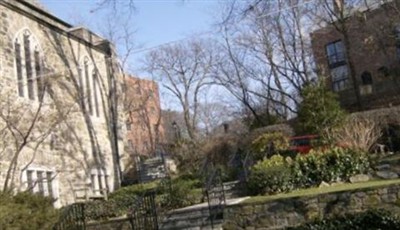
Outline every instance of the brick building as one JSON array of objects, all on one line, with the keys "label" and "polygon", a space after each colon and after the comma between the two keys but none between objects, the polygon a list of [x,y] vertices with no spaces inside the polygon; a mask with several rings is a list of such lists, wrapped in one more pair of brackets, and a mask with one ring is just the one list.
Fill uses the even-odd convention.
[{"label": "brick building", "polygon": [[[351,111],[372,109],[397,105],[400,105],[400,82],[399,78],[400,72],[400,14],[398,1],[385,1],[370,0],[362,2],[364,4],[350,10],[341,8],[346,16],[342,23],[338,20],[321,29],[316,30],[311,34],[313,51],[319,74],[327,77],[327,83],[330,88],[338,94],[341,104],[347,109]],[[342,8],[345,1],[340,0],[334,0]],[[339,28],[344,28],[348,32],[343,33]],[[348,44],[344,41],[348,37]]]},{"label": "brick building", "polygon": [[126,152],[132,155],[139,156],[139,155],[151,157],[155,156],[156,150],[159,144],[164,142],[164,131],[161,116],[160,99],[158,85],[155,81],[126,76],[125,81],[125,88],[126,92],[125,101],[125,110],[127,114],[126,131],[127,129],[125,146]]},{"label": "brick building", "polygon": [[121,85],[122,75],[115,60],[112,44],[85,28],[72,26],[31,3],[21,0],[1,0],[0,6],[0,124],[2,137],[0,141],[0,185],[2,189],[17,191],[31,191],[55,198],[55,207],[61,206],[91,197],[103,197],[120,185],[120,174],[119,157],[123,150],[123,129],[118,124],[124,122],[123,113],[118,113],[124,106],[115,99],[120,91],[115,87]]}]

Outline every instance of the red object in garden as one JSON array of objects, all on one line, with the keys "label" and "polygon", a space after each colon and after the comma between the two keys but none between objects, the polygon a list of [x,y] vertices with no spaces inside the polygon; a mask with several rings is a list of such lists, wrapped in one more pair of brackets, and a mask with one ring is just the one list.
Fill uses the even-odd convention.
[{"label": "red object in garden", "polygon": [[314,141],[318,139],[320,137],[317,135],[306,135],[302,136],[298,136],[292,137],[290,139],[290,150],[293,151],[303,154],[307,154],[313,147],[312,141]]}]

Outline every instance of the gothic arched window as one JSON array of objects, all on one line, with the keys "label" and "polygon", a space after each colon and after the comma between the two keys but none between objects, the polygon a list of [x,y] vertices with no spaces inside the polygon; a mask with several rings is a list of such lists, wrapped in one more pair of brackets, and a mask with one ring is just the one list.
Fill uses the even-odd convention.
[{"label": "gothic arched window", "polygon": [[43,72],[43,64],[42,57],[38,42],[29,30],[25,29],[18,33],[14,41],[15,65],[17,78],[18,84],[17,82],[18,87],[17,87],[19,96],[23,97],[28,96],[29,99],[33,100],[37,99],[41,99],[44,94],[44,88],[42,76]]},{"label": "gothic arched window", "polygon": [[81,66],[79,76],[79,81],[81,93],[83,97],[82,101],[84,106],[91,115],[95,115],[98,117],[100,116],[100,112],[99,107],[100,106],[99,99],[99,89],[98,74],[92,61],[88,57],[84,57]]}]

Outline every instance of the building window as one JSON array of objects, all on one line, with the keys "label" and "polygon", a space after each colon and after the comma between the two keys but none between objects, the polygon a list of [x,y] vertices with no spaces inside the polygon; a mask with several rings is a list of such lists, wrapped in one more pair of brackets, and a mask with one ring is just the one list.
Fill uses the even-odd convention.
[{"label": "building window", "polygon": [[132,126],[130,121],[128,121],[127,120],[126,125],[127,130],[131,130],[132,127],[130,126]]},{"label": "building window", "polygon": [[346,64],[345,55],[345,49],[342,41],[340,39],[339,41],[333,42],[326,45],[326,50],[328,62],[330,68],[334,68],[338,66],[344,65]]},{"label": "building window", "polygon": [[25,171],[26,178],[27,190],[32,192],[42,194],[40,195],[56,198],[54,191],[55,191],[55,174],[53,171],[42,169],[29,169]]},{"label": "building window", "polygon": [[91,187],[94,195],[104,195],[108,192],[109,188],[108,183],[108,175],[105,170],[101,169],[93,169],[92,168],[90,177],[91,181]]},{"label": "building window", "polygon": [[342,65],[344,66],[341,66],[331,69],[331,73],[332,87],[333,91],[337,92],[342,90],[347,89],[347,88],[349,84],[349,76],[348,69],[347,65]]},{"label": "building window", "polygon": [[363,72],[361,76],[362,84],[365,85],[372,85],[373,82],[371,73],[367,71],[366,71],[364,72]]},{"label": "building window", "polygon": [[[32,35],[29,30],[24,30],[18,34],[14,42],[15,62],[16,73],[18,84],[18,94],[21,98],[27,95],[29,99],[34,100],[37,98],[41,99],[44,94],[44,91],[41,76],[42,78],[42,60],[36,39]],[[35,96],[35,91],[37,93]]]},{"label": "building window", "polygon": [[[42,68],[40,56],[37,46],[35,49],[34,56],[34,60],[35,70],[36,76],[42,76]],[[38,99],[41,100],[43,99],[44,93],[44,87],[43,78],[41,77],[37,77],[36,82],[37,80],[37,89]]]},{"label": "building window", "polygon": [[92,116],[100,117],[101,113],[101,92],[99,79],[99,75],[95,68],[95,66],[91,60],[86,56],[82,59],[83,61],[80,65],[78,70],[79,84],[78,91],[79,99],[83,109],[89,113]]},{"label": "building window", "polygon": [[93,110],[91,98],[91,87],[89,73],[89,67],[88,60],[87,58],[84,62],[84,71],[86,82],[86,95],[88,107],[90,115],[93,115]]},{"label": "building window", "polygon": [[17,76],[18,86],[18,93],[20,97],[23,97],[24,95],[24,86],[22,72],[22,68],[21,51],[21,46],[17,40],[14,45],[15,47],[16,65]]},{"label": "building window", "polygon": [[98,91],[97,89],[98,87],[98,75],[96,71],[93,71],[93,80],[92,78],[93,82],[93,89],[94,101],[94,105],[97,118],[98,116],[99,118],[99,110],[98,93],[97,95]]}]

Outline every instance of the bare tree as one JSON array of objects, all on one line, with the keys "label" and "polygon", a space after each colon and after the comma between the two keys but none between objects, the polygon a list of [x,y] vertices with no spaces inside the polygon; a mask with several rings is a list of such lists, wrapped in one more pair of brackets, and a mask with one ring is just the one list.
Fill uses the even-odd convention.
[{"label": "bare tree", "polygon": [[[73,113],[74,109],[74,103],[69,103],[65,101],[61,101],[55,100],[50,94],[52,93],[51,86],[58,77],[54,74],[49,74],[46,76],[40,76],[42,84],[38,96],[38,103],[33,103],[18,99],[13,90],[7,91],[2,89],[0,103],[1,107],[0,112],[0,128],[1,144],[2,148],[0,152],[0,161],[9,161],[4,181],[3,188],[4,191],[13,191],[15,178],[18,174],[19,170],[17,168],[22,163],[23,172],[36,158],[38,149],[42,148],[49,136],[53,133],[69,114]],[[22,156],[24,152],[30,152],[29,157],[25,154]],[[25,158],[21,163],[20,160],[21,157]]]},{"label": "bare tree", "polygon": [[256,120],[261,120],[260,112],[255,108],[262,107],[267,108],[262,112],[287,118],[296,113],[296,108],[299,102],[302,87],[316,77],[312,68],[311,49],[307,29],[311,25],[307,25],[307,9],[292,6],[301,3],[301,1],[244,1],[230,5],[227,16],[223,17],[221,28],[223,39],[222,50],[224,54],[223,58],[219,65],[219,75],[220,83],[228,89],[252,114]]},{"label": "bare tree", "polygon": [[157,50],[152,51],[146,56],[145,63],[145,70],[149,72],[154,78],[158,80],[167,91],[175,98],[183,112],[186,127],[190,139],[195,141],[197,133],[198,112],[200,100],[199,99],[200,93],[213,83],[211,76],[211,70],[214,58],[210,43],[198,40],[165,46]]}]

